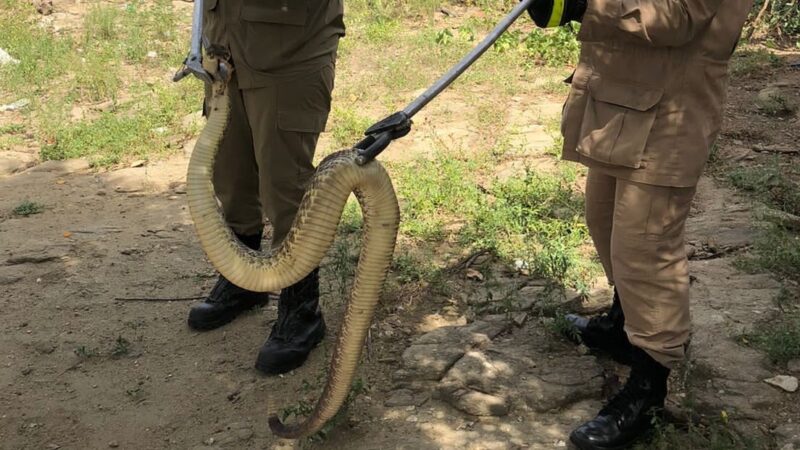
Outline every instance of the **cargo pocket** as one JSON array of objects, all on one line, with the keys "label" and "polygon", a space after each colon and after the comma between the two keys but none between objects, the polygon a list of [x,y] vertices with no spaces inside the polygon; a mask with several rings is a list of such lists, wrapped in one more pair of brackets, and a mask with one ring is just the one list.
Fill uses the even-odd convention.
[{"label": "cargo pocket", "polygon": [[656,89],[609,80],[594,76],[588,83],[586,104],[578,139],[577,151],[582,155],[596,161],[614,166],[633,168],[640,168],[642,159],[651,130],[657,115],[657,106],[663,96],[663,89]]},{"label": "cargo pocket", "polygon": [[305,27],[309,15],[308,8],[308,0],[244,0],[240,14],[244,30],[244,57],[249,66],[257,70],[267,71],[279,66],[291,57],[293,52],[304,43]]},{"label": "cargo pocket", "polygon": [[291,132],[319,134],[325,131],[326,123],[328,118],[328,114],[320,111],[293,111],[278,111],[278,128],[283,131]]}]

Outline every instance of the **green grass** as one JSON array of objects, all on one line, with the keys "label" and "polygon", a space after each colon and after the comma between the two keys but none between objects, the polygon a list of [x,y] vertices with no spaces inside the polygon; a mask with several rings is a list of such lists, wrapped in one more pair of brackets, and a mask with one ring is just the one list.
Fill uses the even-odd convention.
[{"label": "green grass", "polygon": [[780,164],[780,160],[776,158],[771,162],[762,166],[743,167],[735,168],[727,175],[730,182],[734,187],[753,194],[760,200],[767,204],[789,213],[796,215],[800,214],[800,190],[796,182],[792,181],[792,175],[796,175],[796,169],[789,165],[784,166]]},{"label": "green grass", "polygon": [[333,139],[337,149],[350,148],[365,137],[364,133],[375,121],[375,119],[360,114],[355,108],[341,107],[336,106],[332,112],[332,120],[333,124],[331,132]]},{"label": "green grass", "polygon": [[24,131],[24,125],[18,124],[11,124],[5,125],[0,126],[0,135],[11,134],[15,134],[20,133]]},{"label": "green grass", "polygon": [[755,242],[750,253],[737,262],[740,268],[751,271],[770,271],[789,279],[800,280],[800,236],[775,224],[768,224]]},{"label": "green grass", "polygon": [[481,196],[475,177],[479,172],[478,162],[473,158],[461,158],[445,152],[437,152],[432,161],[422,158],[410,164],[404,165],[393,172],[401,202],[402,212],[401,231],[406,235],[423,240],[441,240],[445,234],[445,223],[473,215]]},{"label": "green grass", "polygon": [[428,282],[436,282],[441,281],[443,274],[442,270],[433,263],[433,254],[427,254],[421,257],[405,249],[395,253],[391,268],[391,270],[397,281],[402,284],[411,283],[415,283],[423,281]]},{"label": "green grass", "polygon": [[421,161],[398,167],[393,170],[398,187],[402,206],[401,230],[405,235],[423,241],[439,241],[451,235],[464,248],[487,249],[510,263],[521,259],[533,274],[575,287],[584,286],[599,270],[585,255],[583,250],[589,242],[588,231],[582,219],[583,203],[581,196],[574,186],[576,171],[566,168],[554,175],[529,170],[523,175],[504,180],[495,180],[489,189],[481,188],[478,180],[490,173],[494,159],[476,155],[462,159],[449,153],[439,152],[430,160]]},{"label": "green grass", "polygon": [[21,203],[13,209],[13,213],[18,216],[22,216],[26,217],[32,215],[38,214],[44,211],[44,205],[39,203],[26,200]]},{"label": "green grass", "polygon": [[[331,431],[339,427],[346,418],[348,409],[355,399],[362,395],[366,394],[369,390],[366,384],[362,378],[357,378],[352,384],[344,403],[335,416],[323,426],[321,430],[305,439],[309,442],[324,442]],[[298,418],[306,417],[312,413],[314,409],[316,400],[310,400],[308,395],[315,391],[319,391],[325,377],[318,377],[314,383],[307,380],[302,380],[301,388],[301,392],[305,397],[298,400],[297,402],[283,408],[279,411],[278,415],[284,422],[291,417]]]},{"label": "green grass", "polygon": [[775,304],[781,311],[768,321],[760,324],[750,333],[745,334],[739,337],[739,343],[750,346],[763,350],[772,364],[783,366],[790,361],[800,358],[800,303],[797,292],[784,287],[775,299]]},{"label": "green grass", "polygon": [[18,0],[11,3],[11,8],[0,12],[0,46],[21,62],[0,67],[0,98],[13,96],[12,101],[26,97],[34,97],[47,91],[47,87],[57,80],[62,79],[74,65],[75,47],[71,38],[54,35],[24,20],[20,20],[20,16],[30,12],[31,8],[28,3]]},{"label": "green grass", "polygon": [[573,187],[574,175],[568,171],[556,175],[544,174],[529,169],[524,176],[496,183],[489,192],[487,201],[482,202],[473,218],[465,229],[462,238],[477,248],[490,249],[502,258],[512,261],[520,260],[533,274],[564,283],[572,287],[586,284],[597,269],[582,255],[582,247],[589,242],[588,230],[582,220],[583,204],[581,196]]},{"label": "green grass", "polygon": [[735,53],[731,61],[730,70],[732,75],[736,77],[745,77],[753,75],[762,71],[765,69],[781,67],[783,63],[781,58],[768,50],[763,48],[755,49],[743,48]]},{"label": "green grass", "polygon": [[697,425],[689,424],[678,427],[674,424],[658,423],[653,438],[645,443],[638,444],[632,449],[637,450],[671,450],[675,449],[700,450],[730,450],[734,449],[741,450],[759,450],[772,448],[767,442],[746,437],[738,433],[723,419],[716,419],[707,424]]},{"label": "green grass", "polygon": [[[85,157],[98,166],[119,164],[133,158],[144,159],[175,151],[192,130],[185,130],[180,126],[182,117],[200,108],[203,93],[200,84],[193,80],[174,85],[166,74],[166,67],[176,67],[185,55],[188,37],[177,31],[179,18],[169,0],[159,0],[154,2],[134,1],[123,5],[92,5],[84,18],[82,33],[75,35],[64,33],[54,34],[26,19],[32,12],[30,4],[22,0],[5,0],[6,8],[0,12],[0,45],[22,62],[0,68],[0,99],[30,98],[34,103],[25,113],[26,128],[41,146],[41,159],[46,160]],[[73,116],[69,112],[77,107],[87,112],[87,105],[112,100],[116,105],[111,112]],[[0,148],[7,149],[21,143],[18,135],[0,132]],[[141,78],[154,70],[159,71],[158,80],[144,82]],[[147,57],[148,52],[156,52],[156,58]]]},{"label": "green grass", "polygon": [[24,140],[22,134],[25,128],[23,124],[12,124],[0,126],[0,151],[5,150],[9,150],[24,143]]},{"label": "green grass", "polygon": [[757,348],[765,352],[771,362],[777,365],[783,365],[792,360],[800,358],[800,315],[796,314],[792,314],[781,318],[776,323],[772,323],[758,330],[756,334],[750,336],[748,340]]},{"label": "green grass", "polygon": [[75,355],[82,359],[94,358],[100,355],[97,349],[83,345],[82,345],[75,348],[74,351]]},{"label": "green grass", "polygon": [[119,335],[110,351],[110,356],[117,358],[125,356],[129,354],[130,352],[131,343],[128,340]]},{"label": "green grass", "polygon": [[88,158],[94,165],[103,166],[116,164],[128,159],[152,157],[176,148],[173,145],[175,139],[186,136],[175,136],[176,130],[181,130],[181,119],[199,106],[199,100],[194,94],[196,85],[193,82],[170,87],[141,85],[131,90],[139,97],[136,102],[127,104],[115,111],[103,113],[96,119],[71,122],[64,120],[51,129],[41,130],[40,140],[49,143],[42,147],[40,154],[43,160],[58,160],[82,157]]}]

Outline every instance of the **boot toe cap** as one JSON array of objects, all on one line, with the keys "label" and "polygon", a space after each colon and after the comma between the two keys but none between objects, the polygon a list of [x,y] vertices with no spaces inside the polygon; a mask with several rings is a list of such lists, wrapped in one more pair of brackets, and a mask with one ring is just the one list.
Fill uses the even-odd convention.
[{"label": "boot toe cap", "polygon": [[614,425],[607,420],[604,416],[600,416],[582,425],[573,431],[570,435],[570,439],[580,450],[597,449],[606,449],[615,448],[614,441],[618,436],[619,432]]}]

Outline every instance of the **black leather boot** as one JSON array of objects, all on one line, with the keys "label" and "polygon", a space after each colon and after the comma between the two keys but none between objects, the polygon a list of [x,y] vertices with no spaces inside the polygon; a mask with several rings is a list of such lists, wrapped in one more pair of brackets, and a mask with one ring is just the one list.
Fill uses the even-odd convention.
[{"label": "black leather boot", "polygon": [[[242,313],[257,306],[267,304],[270,294],[249,291],[236,286],[220,274],[207,299],[202,303],[193,307],[190,311],[187,324],[192,328],[199,331],[211,330],[229,323]],[[260,250],[262,233],[246,236],[236,234],[237,238],[248,247],[255,250]]]},{"label": "black leather boot", "polygon": [[632,348],[624,328],[625,319],[619,296],[615,289],[613,303],[610,311],[606,314],[589,318],[572,314],[566,315],[565,319],[572,325],[572,329],[566,333],[567,337],[576,344],[583,343],[592,350],[606,353],[618,362],[627,365],[631,364],[630,356]]},{"label": "black leather boot", "polygon": [[324,338],[326,327],[319,305],[319,269],[315,269],[311,274],[291,287],[284,289],[281,293],[277,319],[267,340],[260,350],[255,366],[260,371],[268,375],[274,375],[286,373],[299,367],[305,362],[310,353]]},{"label": "black leather boot", "polygon": [[662,416],[667,390],[667,381],[670,370],[660,364],[641,349],[633,347],[631,359],[632,367],[630,376],[624,387],[598,414],[594,419],[582,425],[571,433],[570,440],[579,450],[615,449],[626,448],[653,429],[653,418]]}]

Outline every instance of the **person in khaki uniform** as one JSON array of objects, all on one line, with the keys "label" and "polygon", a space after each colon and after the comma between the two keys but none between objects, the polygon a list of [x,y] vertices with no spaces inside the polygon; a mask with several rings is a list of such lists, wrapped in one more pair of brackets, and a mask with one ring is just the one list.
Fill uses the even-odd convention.
[{"label": "person in khaki uniform", "polygon": [[625,386],[595,417],[572,432],[571,440],[579,449],[603,449],[627,446],[652,427],[652,414],[664,408],[669,371],[682,361],[690,336],[688,263],[684,245],[684,228],[698,182],[721,124],[727,84],[727,66],[753,2],[749,0],[535,0],[528,12],[539,27],[560,26],[574,20],[582,23],[578,38],[581,43],[579,63],[571,79],[571,89],[562,114],[563,158],[589,167],[586,189],[586,221],[608,279],[615,287],[615,299],[609,314],[589,319],[572,315],[568,317],[579,337],[591,348],[607,352],[633,368]]},{"label": "person in khaki uniform", "polygon": [[[234,69],[228,87],[231,99],[231,120],[218,153],[214,176],[214,186],[229,226],[244,244],[256,250],[260,249],[263,231],[263,215],[267,217],[272,226],[272,248],[279,246],[291,227],[308,182],[314,174],[313,158],[319,134],[324,130],[331,104],[336,54],[339,40],[345,33],[343,18],[343,0],[206,0],[204,18],[205,69],[213,73],[220,70],[220,62]],[[310,352],[324,337],[325,325],[319,307],[319,278],[316,270],[303,280],[281,292],[277,319],[256,360],[256,368],[267,374],[285,373],[303,364]],[[268,294],[245,291],[220,275],[207,300],[191,309],[188,320],[189,326],[198,330],[214,329],[229,322],[245,311],[268,301]]]}]

